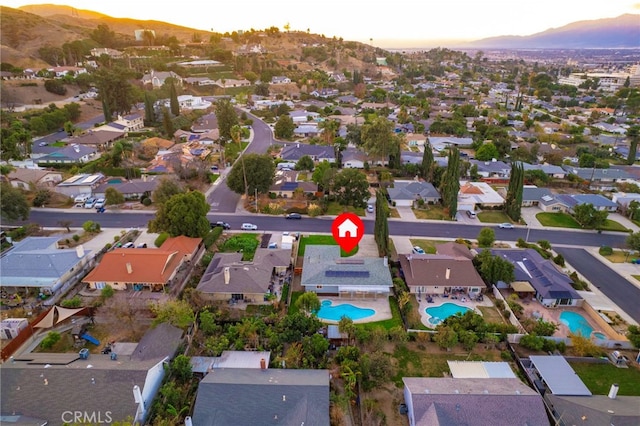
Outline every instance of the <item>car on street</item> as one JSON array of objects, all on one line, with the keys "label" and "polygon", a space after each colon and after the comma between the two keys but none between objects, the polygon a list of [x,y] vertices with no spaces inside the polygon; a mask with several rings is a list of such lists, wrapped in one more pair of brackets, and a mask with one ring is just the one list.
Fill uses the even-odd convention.
[{"label": "car on street", "polygon": [[504,229],[514,229],[514,225],[510,223],[501,223],[500,225],[499,223],[499,228]]},{"label": "car on street", "polygon": [[244,230],[258,230],[257,225],[249,223],[244,223],[241,225],[241,229]]},{"label": "car on street", "polygon": [[297,213],[290,213],[286,215],[286,219],[295,219],[299,220],[303,218],[302,217],[301,214]]},{"label": "car on street", "polygon": [[216,221],[218,222],[211,222],[210,224],[211,228],[220,227],[221,227],[225,230],[227,230],[231,228],[229,224],[226,222],[220,221]]},{"label": "car on street", "polygon": [[422,248],[418,246],[414,246],[412,251],[413,251],[414,254],[425,254],[425,252]]},{"label": "car on street", "polygon": [[40,142],[38,145],[41,147],[48,146],[48,143],[46,142]]}]

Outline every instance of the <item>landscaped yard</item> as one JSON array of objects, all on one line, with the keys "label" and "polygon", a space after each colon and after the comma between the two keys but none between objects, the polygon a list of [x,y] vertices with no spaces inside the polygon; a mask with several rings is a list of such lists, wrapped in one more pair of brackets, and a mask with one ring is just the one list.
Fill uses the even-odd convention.
[{"label": "landscaped yard", "polygon": [[391,319],[375,322],[356,324],[356,327],[363,328],[369,330],[369,331],[375,328],[384,328],[386,331],[394,327],[403,327],[403,324],[398,304],[394,296],[388,298],[392,314],[392,318]]},{"label": "landscaped yard", "polygon": [[365,216],[365,208],[358,208],[351,206],[347,206],[341,205],[337,202],[331,202],[327,204],[327,209],[325,213],[327,215],[336,216],[346,212],[354,213],[359,216]]},{"label": "landscaped yard", "polygon": [[225,252],[242,252],[244,261],[252,261],[258,245],[258,235],[253,233],[248,233],[246,234],[237,234],[226,240],[222,245],[220,251]]},{"label": "landscaped yard", "polygon": [[399,218],[401,217],[399,213],[396,208],[390,208],[389,213],[389,217],[394,218]]},{"label": "landscaped yard", "polygon": [[479,221],[485,223],[511,223],[511,220],[505,212],[501,211],[493,211],[490,210],[486,211],[478,212],[477,216]]},{"label": "landscaped yard", "polygon": [[443,220],[451,220],[451,219],[442,206],[434,205],[425,205],[424,208],[412,209],[417,219]]},{"label": "landscaped yard", "polygon": [[[332,235],[309,235],[300,239],[299,245],[298,256],[303,256],[304,254],[306,245],[338,245]],[[357,247],[351,251],[347,253],[341,249],[341,257],[346,257],[354,255],[358,252],[359,247]]]},{"label": "landscaped yard", "polygon": [[501,324],[505,322],[500,314],[496,308],[492,307],[478,306],[478,308],[482,314],[484,320],[488,323],[492,323]]},{"label": "landscaped yard", "polygon": [[612,254],[607,256],[602,256],[605,258],[609,261],[613,263],[623,263],[627,262],[630,263],[631,259],[637,259],[639,255],[633,255],[633,256],[620,250],[614,250]]},{"label": "landscaped yard", "polygon": [[410,239],[412,246],[418,246],[422,248],[426,253],[431,254],[436,254],[436,245],[441,244],[447,241],[438,240],[418,239]]},{"label": "landscaped yard", "polygon": [[618,232],[629,232],[629,230],[621,224],[615,221],[608,219],[607,220],[602,228],[601,227],[602,230]]},{"label": "landscaped yard", "polygon": [[544,226],[554,227],[573,228],[580,229],[581,227],[579,223],[570,215],[565,213],[554,213],[542,212],[535,215],[540,223]]},{"label": "landscaped yard", "polygon": [[634,366],[626,369],[618,368],[611,364],[602,364],[580,363],[571,362],[571,366],[592,393],[598,395],[607,395],[612,383],[617,383],[619,387],[618,395],[635,396],[640,396],[640,370]]}]

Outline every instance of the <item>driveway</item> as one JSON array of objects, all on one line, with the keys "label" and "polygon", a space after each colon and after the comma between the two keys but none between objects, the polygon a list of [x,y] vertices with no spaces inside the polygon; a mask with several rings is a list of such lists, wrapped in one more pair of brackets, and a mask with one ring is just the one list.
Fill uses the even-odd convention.
[{"label": "driveway", "polygon": [[401,254],[408,254],[412,253],[413,247],[409,237],[401,236],[390,236],[394,244],[396,251],[396,253]]},{"label": "driveway", "polygon": [[543,211],[536,207],[525,207],[521,209],[522,219],[526,222],[528,227],[533,228],[544,228],[542,224],[538,220],[535,215]]}]

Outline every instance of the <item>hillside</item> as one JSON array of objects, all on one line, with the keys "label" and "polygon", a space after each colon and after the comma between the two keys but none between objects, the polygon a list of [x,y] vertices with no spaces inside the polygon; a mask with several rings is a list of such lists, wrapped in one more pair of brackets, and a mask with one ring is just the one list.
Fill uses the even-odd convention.
[{"label": "hillside", "polygon": [[545,48],[549,49],[566,48],[578,49],[583,48],[640,48],[640,15],[632,14],[626,14],[615,18],[584,21],[575,22],[559,28],[554,28],[528,36],[506,36],[487,38],[469,43],[468,47],[481,48]]}]

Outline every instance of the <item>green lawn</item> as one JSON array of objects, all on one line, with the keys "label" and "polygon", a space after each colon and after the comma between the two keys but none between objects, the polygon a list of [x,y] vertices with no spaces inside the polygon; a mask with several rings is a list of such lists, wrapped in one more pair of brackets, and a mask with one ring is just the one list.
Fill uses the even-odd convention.
[{"label": "green lawn", "polygon": [[250,233],[245,234],[237,234],[225,241],[220,250],[223,252],[235,252],[242,251],[244,261],[251,261],[259,244],[258,238],[258,234]]},{"label": "green lawn", "polygon": [[572,228],[579,229],[581,228],[580,224],[570,215],[565,213],[552,213],[542,212],[535,215],[540,223],[544,226],[555,227]]},{"label": "green lawn", "polygon": [[438,220],[451,220],[447,212],[445,212],[443,207],[438,205],[425,205],[424,208],[418,209],[413,209],[414,214],[417,219]]},{"label": "green lawn", "polygon": [[436,245],[441,244],[447,241],[438,240],[418,239],[410,239],[412,246],[418,246],[422,248],[426,253],[431,254],[436,254]]},{"label": "green lawn", "polygon": [[299,297],[303,294],[304,294],[304,291],[295,291],[297,292],[292,292],[291,297],[291,302],[288,309],[287,314],[290,315],[297,314],[295,313],[299,312],[299,308],[296,306],[296,302]]},{"label": "green lawn", "polygon": [[[338,245],[332,235],[309,235],[300,239],[299,245],[298,256],[303,256],[304,254],[306,245]],[[358,252],[359,247],[355,247],[352,251],[347,253],[341,249],[341,257],[346,257],[354,255]]]},{"label": "green lawn", "polygon": [[572,363],[570,365],[592,393],[598,395],[607,395],[613,382],[619,384],[619,390],[618,395],[635,396],[640,396],[640,370],[636,368],[620,369],[611,364]]},{"label": "green lawn", "polygon": [[478,306],[482,314],[483,319],[488,323],[494,323],[501,324],[506,322],[504,320],[496,308],[492,307]]},{"label": "green lawn", "polygon": [[640,275],[632,275],[632,277],[639,281],[640,281]]},{"label": "green lawn", "polygon": [[602,228],[602,230],[608,231],[621,232],[629,232],[629,229],[628,229],[621,224],[615,221],[608,219],[607,220],[605,224]]},{"label": "green lawn", "polygon": [[488,210],[490,211],[483,211],[478,213],[477,216],[479,221],[485,223],[512,223],[511,219],[508,216],[505,212],[501,211],[494,211]]},{"label": "green lawn", "polygon": [[212,173],[208,176],[210,176],[210,183],[214,183],[219,177],[221,175],[214,173]]},{"label": "green lawn", "polygon": [[339,215],[346,212],[354,213],[359,216],[365,216],[365,208],[358,208],[351,206],[345,206],[341,205],[337,202],[330,202],[327,206],[326,215]]}]

